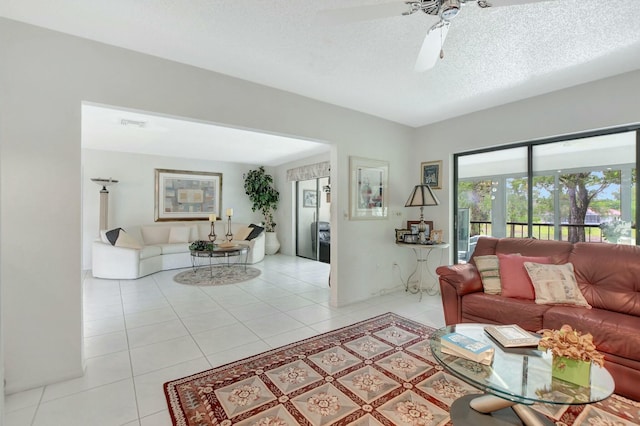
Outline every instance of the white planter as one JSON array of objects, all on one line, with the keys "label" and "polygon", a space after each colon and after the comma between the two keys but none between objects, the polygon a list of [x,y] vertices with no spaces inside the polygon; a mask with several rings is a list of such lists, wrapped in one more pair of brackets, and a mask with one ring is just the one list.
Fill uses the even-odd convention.
[{"label": "white planter", "polygon": [[265,232],[265,254],[270,255],[277,253],[280,247],[280,244],[278,240],[275,232]]}]

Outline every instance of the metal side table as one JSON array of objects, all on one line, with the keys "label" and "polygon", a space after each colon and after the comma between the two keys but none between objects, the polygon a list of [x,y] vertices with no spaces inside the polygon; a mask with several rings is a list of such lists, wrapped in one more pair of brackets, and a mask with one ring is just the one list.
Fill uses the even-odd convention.
[{"label": "metal side table", "polygon": [[[413,293],[420,293],[420,301],[422,298],[422,293],[425,292],[429,295],[435,295],[439,293],[437,282],[437,278],[434,273],[432,268],[429,267],[429,260],[432,256],[432,253],[436,252],[440,254],[439,263],[442,263],[443,251],[451,246],[447,243],[427,244],[395,242],[399,246],[412,249],[416,257],[416,267],[412,273],[408,278],[404,289]],[[409,286],[412,282],[416,283],[413,287]]]}]

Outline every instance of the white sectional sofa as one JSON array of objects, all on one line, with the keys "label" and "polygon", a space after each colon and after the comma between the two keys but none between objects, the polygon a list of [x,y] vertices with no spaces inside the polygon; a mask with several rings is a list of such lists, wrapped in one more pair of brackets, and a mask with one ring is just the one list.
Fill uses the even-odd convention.
[{"label": "white sectional sofa", "polygon": [[[123,228],[125,232],[136,240],[141,248],[132,248],[115,246],[101,240],[94,241],[92,247],[92,273],[95,278],[118,279],[136,279],[159,271],[192,266],[189,248],[190,243],[197,240],[203,240],[208,241],[210,222],[165,222],[156,224],[136,226]],[[265,253],[265,233],[261,232],[259,236],[251,240],[245,240],[249,225],[232,223],[233,241],[250,247],[247,259],[247,264],[254,264],[263,260]],[[217,242],[221,242],[225,239],[226,223],[216,222]]]}]

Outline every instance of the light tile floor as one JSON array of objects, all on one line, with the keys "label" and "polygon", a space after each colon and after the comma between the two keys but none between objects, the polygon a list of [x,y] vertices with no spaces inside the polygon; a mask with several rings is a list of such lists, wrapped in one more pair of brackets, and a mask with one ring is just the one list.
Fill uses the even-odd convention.
[{"label": "light tile floor", "polygon": [[[214,287],[193,287],[176,284],[172,278],[178,271],[166,271],[136,280],[97,280],[88,273],[84,280],[84,314],[86,373],[83,377],[5,396],[5,426],[81,425],[134,426],[172,426],[162,387],[163,383],[366,319],[390,311],[437,328],[444,324],[440,297],[424,295],[422,299],[401,289],[354,304],[338,308],[330,307],[328,281],[329,265],[284,255],[275,255],[254,266],[262,270],[261,276],[251,281]],[[400,282],[389,282],[389,288],[400,288]]]}]

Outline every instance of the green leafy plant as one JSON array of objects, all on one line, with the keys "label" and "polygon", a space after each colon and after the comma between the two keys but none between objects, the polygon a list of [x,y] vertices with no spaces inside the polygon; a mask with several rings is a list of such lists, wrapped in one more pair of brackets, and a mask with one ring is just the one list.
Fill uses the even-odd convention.
[{"label": "green leafy plant", "polygon": [[214,249],[214,245],[212,242],[201,240],[197,240],[190,244],[189,249],[193,251],[211,251]]},{"label": "green leafy plant", "polygon": [[264,167],[260,166],[258,169],[252,170],[243,175],[244,179],[244,188],[246,193],[249,197],[252,204],[252,210],[255,211],[259,210],[264,217],[265,230],[273,233],[276,225],[273,220],[273,215],[277,207],[279,199],[279,193],[273,185],[273,180],[272,176],[266,173]]}]

